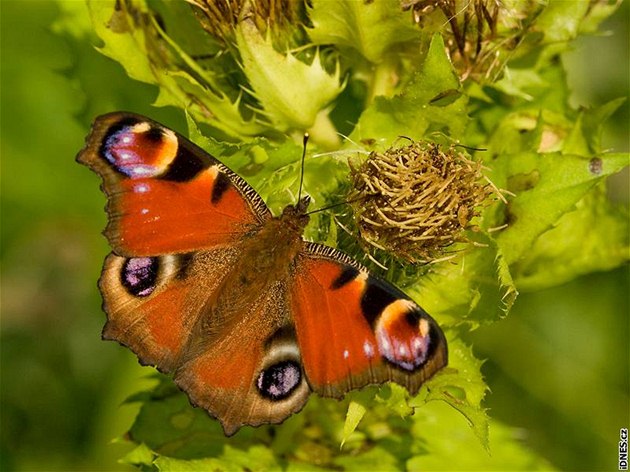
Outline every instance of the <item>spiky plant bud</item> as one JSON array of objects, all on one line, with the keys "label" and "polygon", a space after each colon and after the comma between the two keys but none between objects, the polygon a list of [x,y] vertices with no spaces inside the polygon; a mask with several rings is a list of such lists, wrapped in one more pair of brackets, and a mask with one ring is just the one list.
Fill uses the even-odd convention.
[{"label": "spiky plant bud", "polygon": [[436,143],[420,142],[401,147],[389,149],[383,153],[372,152],[359,168],[352,169],[352,188],[349,198],[352,203],[356,223],[363,241],[400,259],[410,262],[431,262],[444,257],[446,247],[455,242],[466,241],[464,229],[469,228],[472,219],[493,192],[493,187],[483,177],[481,163],[472,161],[452,147],[443,152]]}]

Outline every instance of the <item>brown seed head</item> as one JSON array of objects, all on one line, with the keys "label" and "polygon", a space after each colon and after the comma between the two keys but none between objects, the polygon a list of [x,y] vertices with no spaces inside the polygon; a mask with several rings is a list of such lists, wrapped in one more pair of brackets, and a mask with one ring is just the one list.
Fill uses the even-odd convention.
[{"label": "brown seed head", "polygon": [[361,166],[351,171],[352,189],[348,198],[352,203],[355,221],[359,229],[362,240],[372,246],[390,253],[396,257],[411,262],[430,262],[444,257],[444,249],[453,243],[467,240],[463,230],[469,228],[472,218],[479,214],[479,210],[493,192],[492,186],[483,179],[481,163],[472,161],[452,147],[443,152],[435,143],[421,142],[398,148],[391,148],[383,153],[372,152]]}]

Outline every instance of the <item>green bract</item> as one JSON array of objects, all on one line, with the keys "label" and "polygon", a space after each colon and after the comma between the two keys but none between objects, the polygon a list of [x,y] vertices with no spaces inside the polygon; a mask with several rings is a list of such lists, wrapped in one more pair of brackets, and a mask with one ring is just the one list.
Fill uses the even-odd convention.
[{"label": "green bract", "polygon": [[238,25],[236,33],[237,45],[242,61],[242,67],[251,88],[251,94],[262,104],[258,113],[267,117],[277,131],[285,132],[295,130],[307,131],[323,146],[333,148],[339,146],[339,139],[327,117],[327,108],[342,90],[338,66],[334,75],[329,75],[322,66],[319,55],[317,51],[310,65],[305,64],[290,54],[282,55],[275,51],[271,42],[264,39],[252,23],[243,22]]}]

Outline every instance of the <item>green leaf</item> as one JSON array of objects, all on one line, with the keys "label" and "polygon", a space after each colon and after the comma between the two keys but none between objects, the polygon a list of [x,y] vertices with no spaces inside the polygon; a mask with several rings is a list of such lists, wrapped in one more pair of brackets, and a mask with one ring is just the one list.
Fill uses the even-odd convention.
[{"label": "green leaf", "polygon": [[134,0],[117,9],[115,0],[89,0],[88,5],[95,32],[104,41],[104,46],[99,49],[102,53],[120,63],[131,78],[159,86],[159,94],[155,102],[157,106],[172,105],[181,108],[186,108],[199,119],[230,136],[245,139],[253,135],[261,134],[269,128],[253,119],[246,119],[241,115],[238,98],[233,102],[229,97],[231,90],[222,89],[213,71],[202,68],[162,30],[143,0]]},{"label": "green leaf", "polygon": [[583,113],[580,113],[577,117],[570,133],[565,140],[562,147],[562,154],[571,154],[585,156],[591,154],[587,140],[584,132],[582,123],[583,117]]},{"label": "green leaf", "polygon": [[482,362],[475,358],[470,347],[466,345],[459,339],[449,339],[449,365],[433,377],[423,388],[427,393],[423,396],[423,392],[409,403],[414,407],[422,407],[415,414],[416,419],[422,415],[418,416],[418,412],[423,412],[425,404],[434,400],[441,400],[447,403],[462,414],[485,449],[489,450],[488,429],[488,417],[485,409],[480,406],[488,388],[481,373]]},{"label": "green leaf", "polygon": [[507,471],[555,470],[549,462],[529,448],[524,440],[524,433],[521,429],[513,428],[495,420],[490,423],[489,436],[491,453],[482,449],[475,435],[464,427],[463,422],[456,411],[441,402],[432,402],[415,415],[413,433],[417,436],[422,435],[423,439],[422,447],[406,463],[405,469],[411,472],[430,471]]},{"label": "green leaf", "polygon": [[596,271],[610,270],[630,260],[630,234],[628,208],[613,206],[607,199],[605,188],[597,187],[576,204],[576,209],[563,215],[558,221],[556,226],[540,236],[522,259],[513,265],[512,269],[517,286],[523,290],[539,290],[567,282],[581,275]]},{"label": "green leaf", "polygon": [[512,264],[526,255],[538,237],[553,226],[563,214],[573,209],[576,203],[584,197],[588,191],[607,176],[616,173],[629,163],[628,154],[607,154],[597,158],[597,170],[593,170],[591,159],[573,155],[562,155],[558,153],[539,154],[533,153],[523,153],[518,155],[504,155],[497,158],[494,166],[495,176],[500,179],[504,176],[510,176],[506,183],[492,179],[500,187],[504,187],[517,195],[509,201],[505,213],[505,220],[508,224],[507,228],[498,233],[495,238],[508,264]]},{"label": "green leaf", "polygon": [[421,306],[438,319],[442,325],[453,326],[466,323],[473,329],[483,324],[495,321],[505,316],[512,306],[517,294],[506,260],[501,249],[493,239],[482,233],[475,233],[470,236],[478,247],[470,245],[463,248],[458,256],[451,260],[434,265],[430,272],[405,289]]},{"label": "green leaf", "polygon": [[343,468],[343,470],[352,471],[361,471],[372,470],[385,472],[389,471],[396,472],[400,470],[400,465],[395,456],[383,447],[377,446],[371,448],[366,452],[359,453],[351,456],[342,456],[338,457],[334,460],[334,464]]},{"label": "green leaf", "polygon": [[269,449],[263,446],[254,446],[245,451],[235,448],[226,445],[224,452],[219,458],[209,458],[193,460],[183,460],[162,456],[155,460],[155,464],[160,472],[175,472],[179,471],[186,472],[201,472],[210,470],[215,471],[235,472],[246,471],[268,471],[281,470]]},{"label": "green leaf", "polygon": [[508,95],[520,98],[527,101],[533,100],[537,90],[542,91],[550,86],[534,69],[521,69],[506,67],[503,74],[502,78],[493,84],[494,88]]},{"label": "green leaf", "polygon": [[56,0],[56,4],[60,11],[58,18],[52,25],[52,30],[58,34],[67,34],[73,37],[77,40],[82,41],[92,33],[92,27],[88,13],[87,7],[85,2],[80,2],[64,0]]},{"label": "green leaf", "polygon": [[152,465],[154,460],[156,456],[154,452],[147,446],[143,442],[136,447],[119,460],[120,462],[137,466],[148,466]]},{"label": "green leaf", "polygon": [[589,4],[589,9],[587,13],[580,23],[580,34],[596,34],[601,23],[609,17],[621,6],[622,2],[620,1],[612,1],[608,2],[597,2]]},{"label": "green leaf", "polygon": [[327,108],[344,88],[340,82],[339,66],[332,76],[325,70],[321,63],[318,52],[309,66],[291,54],[280,54],[274,49],[270,38],[263,38],[257,28],[250,22],[243,20],[236,29],[236,35],[239,52],[241,56],[243,70],[248,79],[253,94],[262,105],[260,112],[270,120],[279,131],[299,130],[300,132],[307,131],[313,136],[313,140],[326,147],[338,147],[339,139],[333,126],[327,119]]},{"label": "green leaf", "polygon": [[[565,71],[559,61],[552,61],[544,67],[530,64],[510,64],[500,80],[488,86],[484,90],[493,96],[495,102],[490,105],[486,103],[476,107],[472,122],[483,127],[480,143],[486,148],[488,143],[492,144],[490,152],[500,153],[502,149],[515,149],[519,152],[533,149],[529,147],[523,147],[523,142],[528,142],[529,138],[520,134],[540,126],[540,131],[546,134],[559,135],[558,139],[563,138],[567,131],[573,124],[572,113],[567,104],[570,95]],[[543,149],[549,151],[549,146],[544,144]],[[502,93],[497,96],[496,91]]]},{"label": "green leaf", "polygon": [[606,121],[613,115],[626,100],[625,96],[613,100],[599,107],[582,110],[581,109],[574,122],[572,128],[562,147],[562,154],[575,154],[588,156],[599,153],[604,152],[601,143],[601,138]]},{"label": "green leaf", "polygon": [[344,0],[332,2],[328,0],[313,0],[308,11],[313,27],[307,30],[310,37],[314,44],[323,45],[332,45],[342,48],[349,48],[354,51],[347,53],[351,58],[355,51],[360,53],[367,60],[375,64],[382,62],[386,56],[395,46],[418,38],[419,33],[410,20],[410,15],[402,11],[400,4],[397,0],[384,0],[376,2],[360,2],[352,0]]},{"label": "green leaf", "polygon": [[389,410],[397,414],[402,418],[407,417],[414,413],[408,402],[409,398],[409,393],[403,386],[390,382],[381,388],[376,398],[377,401],[384,404]]},{"label": "green leaf", "polygon": [[[219,423],[208,416],[203,410],[192,408],[186,396],[174,388],[169,395],[160,397],[156,396],[143,404],[129,433],[132,440],[144,443],[157,454],[186,459],[219,455],[225,442],[225,437]],[[171,379],[164,379],[165,384],[172,383]]]},{"label": "green leaf", "polygon": [[[372,400],[374,396],[373,392],[369,391],[362,391],[360,395],[355,395],[354,399],[350,403],[347,411],[343,429],[343,435],[341,444],[342,448],[346,441],[356,429],[359,423],[367,411],[366,400]],[[366,394],[370,398],[365,398]]]},{"label": "green leaf", "polygon": [[243,472],[245,469],[222,459],[212,458],[189,460],[185,460],[177,459],[165,456],[160,456],[155,461],[155,465],[160,472],[202,472],[206,471],[227,472]]},{"label": "green leaf", "polygon": [[579,2],[557,1],[551,1],[546,4],[545,8],[536,21],[536,29],[544,32],[546,43],[556,43],[568,41],[576,37],[582,20],[585,16],[589,8],[589,2],[577,1]]},{"label": "green leaf", "polygon": [[308,463],[302,462],[293,461],[289,461],[286,468],[285,467],[285,472],[329,472],[331,468],[325,467],[320,467],[316,465]]},{"label": "green leaf", "polygon": [[[135,27],[132,17],[122,8],[115,9],[116,0],[89,0],[88,5],[93,26],[96,33],[105,43],[98,51],[120,63],[125,69],[128,75],[133,79],[153,84],[157,83],[149,59],[147,42],[143,31]],[[137,1],[133,4],[137,10],[137,15],[145,15],[149,12],[145,2]]]},{"label": "green leaf", "polygon": [[281,470],[271,451],[266,447],[261,445],[251,446],[248,450],[243,450],[228,446],[225,447],[224,454],[221,456],[228,462],[237,465],[248,471],[254,471]]},{"label": "green leaf", "polygon": [[376,97],[372,105],[365,110],[350,137],[350,141],[359,142],[363,140],[376,139],[384,148],[402,135],[417,139],[432,131],[442,131],[454,137],[461,136],[468,121],[466,108],[467,98],[461,92],[460,85],[447,56],[441,36],[434,35],[429,50],[420,71],[416,73],[400,94],[390,98]]}]

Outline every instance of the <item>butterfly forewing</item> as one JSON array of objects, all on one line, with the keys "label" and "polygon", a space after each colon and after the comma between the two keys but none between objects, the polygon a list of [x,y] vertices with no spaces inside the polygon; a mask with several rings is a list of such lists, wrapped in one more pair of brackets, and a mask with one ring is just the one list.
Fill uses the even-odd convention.
[{"label": "butterfly forewing", "polygon": [[217,160],[189,141],[172,131],[144,117],[127,113],[113,113],[97,118],[84,148],[77,157],[78,161],[90,167],[103,178],[103,188],[108,197],[107,209],[110,219],[105,233],[116,254],[137,257],[186,252],[237,243],[244,234],[256,229],[271,216],[263,201],[249,185]]}]

